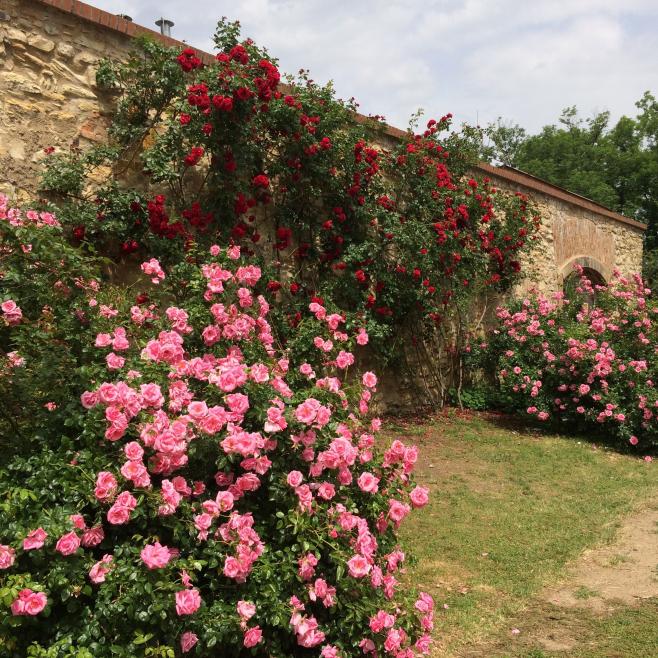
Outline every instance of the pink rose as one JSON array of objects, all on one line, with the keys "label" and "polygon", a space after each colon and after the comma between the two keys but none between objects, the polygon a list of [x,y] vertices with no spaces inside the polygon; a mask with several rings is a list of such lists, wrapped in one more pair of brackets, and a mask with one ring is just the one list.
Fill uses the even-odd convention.
[{"label": "pink rose", "polygon": [[250,629],[245,633],[243,643],[246,648],[250,648],[255,646],[262,641],[262,630],[257,626]]},{"label": "pink rose", "polygon": [[0,545],[0,569],[5,569],[10,568],[13,564],[15,560],[15,553],[14,549],[9,546],[5,545]]},{"label": "pink rose", "polygon": [[81,545],[84,547],[91,547],[96,546],[101,543],[104,538],[104,532],[102,526],[98,525],[86,530],[83,534],[81,540]]},{"label": "pink rose", "polygon": [[127,523],[130,517],[131,509],[115,504],[108,510],[107,519],[110,524],[117,525],[121,525]]},{"label": "pink rose", "polygon": [[196,634],[190,631],[186,631],[186,632],[182,634],[180,641],[181,649],[183,653],[189,652],[198,642],[198,638]]},{"label": "pink rose", "polygon": [[111,569],[111,563],[113,559],[113,555],[105,554],[102,559],[93,565],[89,572],[89,579],[95,584],[105,582],[105,577]]},{"label": "pink rose", "polygon": [[28,550],[38,549],[42,548],[48,535],[41,527],[40,527],[35,530],[30,531],[23,541],[23,549],[27,551]]},{"label": "pink rose", "polygon": [[153,544],[147,544],[142,550],[140,554],[143,561],[149,569],[163,568],[168,564],[172,557],[169,548],[162,546],[158,541]]},{"label": "pink rose", "polygon": [[55,550],[66,556],[71,555],[76,552],[80,545],[80,539],[75,532],[72,531],[62,536],[56,543]]},{"label": "pink rose", "polygon": [[362,381],[364,385],[369,388],[375,388],[377,384],[377,379],[376,375],[372,372],[369,371],[364,373],[362,377]]},{"label": "pink rose", "polygon": [[35,592],[30,589],[24,589],[19,592],[19,597],[12,603],[11,608],[12,614],[16,616],[24,615],[35,616],[44,609],[47,603],[47,598],[45,594],[41,592]]},{"label": "pink rose", "polygon": [[104,501],[113,496],[116,491],[118,484],[116,479],[112,473],[106,471],[102,471],[97,474],[96,486],[94,493],[97,499]]},{"label": "pink rose", "polygon": [[359,477],[357,481],[359,488],[363,491],[367,493],[376,493],[378,490],[378,485],[379,479],[370,472],[363,472]]},{"label": "pink rose", "polygon": [[420,508],[426,505],[429,500],[428,489],[418,486],[411,491],[410,496],[411,503],[414,508]]},{"label": "pink rose", "polygon": [[90,409],[94,407],[98,403],[99,399],[98,393],[94,392],[85,391],[81,396],[81,403],[86,409]]},{"label": "pink rose", "polygon": [[371,565],[366,558],[360,555],[356,555],[347,562],[350,575],[355,578],[361,578],[367,575],[371,569]]},{"label": "pink rose", "polygon": [[288,473],[287,477],[287,481],[288,485],[292,487],[296,487],[300,486],[303,480],[303,476],[301,472],[294,470]]},{"label": "pink rose", "polygon": [[144,454],[144,450],[139,443],[135,441],[131,441],[124,446],[124,453],[130,461],[137,461],[141,460]]},{"label": "pink rose", "polygon": [[201,599],[199,591],[195,588],[178,591],[175,595],[176,611],[179,616],[193,614],[198,610],[201,604]]},{"label": "pink rose", "polygon": [[242,619],[247,620],[254,616],[256,612],[256,607],[254,603],[242,600],[237,602],[237,611]]}]

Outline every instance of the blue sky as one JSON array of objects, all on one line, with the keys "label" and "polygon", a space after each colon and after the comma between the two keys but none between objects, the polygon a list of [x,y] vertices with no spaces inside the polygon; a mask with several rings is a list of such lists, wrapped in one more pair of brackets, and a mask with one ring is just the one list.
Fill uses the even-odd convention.
[{"label": "blue sky", "polygon": [[242,22],[244,36],[250,36],[279,58],[281,71],[293,72],[306,67],[318,82],[333,80],[340,97],[356,97],[363,113],[384,114],[390,124],[405,128],[413,112],[422,107],[428,118],[452,112],[456,120],[484,125],[500,116],[534,131],[543,125],[556,122],[562,108],[576,104],[583,115],[608,109],[615,120],[623,114],[635,115],[635,103],[647,89],[658,95],[658,1],[652,0],[378,0],[196,0],[86,0],[108,12],[129,14],[136,22],[155,29],[154,22],[161,14],[176,22],[171,35],[212,53],[212,36],[217,18],[223,15]]}]

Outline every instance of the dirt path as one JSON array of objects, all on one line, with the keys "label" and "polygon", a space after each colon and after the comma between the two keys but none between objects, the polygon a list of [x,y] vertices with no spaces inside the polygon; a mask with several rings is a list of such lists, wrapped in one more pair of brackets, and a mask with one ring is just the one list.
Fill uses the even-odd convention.
[{"label": "dirt path", "polygon": [[612,543],[586,551],[570,566],[564,579],[554,587],[545,588],[510,625],[519,629],[516,637],[507,629],[504,635],[480,646],[471,646],[456,654],[455,658],[490,658],[504,656],[516,656],[523,647],[535,647],[559,656],[570,656],[572,651],[582,648],[582,634],[584,621],[592,616],[604,617],[617,611],[624,606],[636,606],[646,599],[658,597],[658,505],[637,511],[623,520]]},{"label": "dirt path", "polygon": [[635,604],[639,600],[658,596],[658,509],[646,509],[625,519],[613,544],[585,551],[576,563],[571,567],[564,583],[543,593],[543,599],[559,607],[588,607],[596,611],[604,611],[613,603]]}]

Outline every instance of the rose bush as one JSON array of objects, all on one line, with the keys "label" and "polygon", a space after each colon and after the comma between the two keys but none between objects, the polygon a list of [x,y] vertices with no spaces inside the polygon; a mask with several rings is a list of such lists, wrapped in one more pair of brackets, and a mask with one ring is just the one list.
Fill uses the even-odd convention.
[{"label": "rose bush", "polygon": [[[418,450],[397,440],[383,453],[374,442],[380,421],[369,417],[369,404],[378,380],[372,372],[347,378],[356,346],[369,340],[363,326],[347,327],[343,317],[315,301],[310,304],[308,326],[315,326],[314,355],[307,361],[294,361],[279,347],[268,318],[267,286],[259,267],[243,256],[239,246],[213,247],[189,251],[184,261],[166,268],[153,258],[141,264],[151,288],[134,303],[123,289],[86,280],[62,300],[61,312],[48,315],[55,328],[48,339],[55,344],[84,308],[84,322],[64,361],[51,364],[65,389],[48,393],[67,397],[77,388],[78,399],[53,402],[47,413],[59,414],[52,424],[25,413],[20,419],[21,431],[31,439],[0,468],[0,643],[7,656],[147,656],[200,655],[323,656],[389,655],[405,658],[427,652],[432,624],[432,598],[405,591],[399,583],[405,557],[395,533],[409,511],[427,504],[427,490],[415,485],[411,474]],[[51,343],[36,344],[28,357],[28,338],[39,330],[43,309],[31,301],[32,290],[15,290],[2,301],[3,372],[9,390],[20,368],[44,374],[49,369],[41,362]],[[46,241],[58,251],[59,229],[53,216],[6,210],[0,224],[24,246],[28,230],[33,249],[10,249],[14,272],[31,268],[55,275],[35,260],[37,240]]]},{"label": "rose bush", "polygon": [[31,210],[24,212],[10,207],[5,195],[0,195],[0,465],[15,453],[28,454],[58,434],[73,433],[79,409],[77,398],[84,381],[82,366],[88,361],[89,297],[99,285],[102,260],[68,244],[59,221],[50,213]]},{"label": "rose bush", "polygon": [[[336,100],[332,87],[319,87],[304,74],[283,84],[275,60],[250,40],[240,40],[238,25],[221,21],[215,36],[218,56],[201,58],[194,50],[176,51],[142,40],[139,51],[126,63],[105,62],[99,70],[98,83],[117,95],[117,109],[110,131],[112,143],[83,153],[55,152],[48,157],[43,186],[55,194],[59,215],[73,236],[93,243],[121,258],[139,250],[166,263],[177,261],[183,249],[228,240],[255,254],[282,306],[279,334],[293,337],[314,296],[330,301],[342,312],[359,314],[371,338],[371,350],[385,362],[400,354],[404,345],[402,327],[419,336],[460,320],[477,296],[509,287],[520,269],[519,256],[536,230],[532,210],[524,196],[503,193],[486,180],[476,180],[469,171],[477,153],[469,130],[450,132],[451,115],[428,121],[426,129],[391,139],[380,119],[358,120],[355,103]],[[104,163],[111,176],[99,179],[98,165]]]},{"label": "rose bush", "polygon": [[509,406],[534,419],[611,437],[628,444],[646,447],[658,443],[658,373],[656,356],[658,352],[658,303],[639,275],[627,278],[617,273],[608,285],[593,285],[580,268],[580,280],[568,298],[562,293],[555,293],[550,299],[535,291],[519,301],[497,310],[500,326],[489,335],[488,343],[480,349],[477,358],[483,360],[487,371],[496,373],[500,389]]}]

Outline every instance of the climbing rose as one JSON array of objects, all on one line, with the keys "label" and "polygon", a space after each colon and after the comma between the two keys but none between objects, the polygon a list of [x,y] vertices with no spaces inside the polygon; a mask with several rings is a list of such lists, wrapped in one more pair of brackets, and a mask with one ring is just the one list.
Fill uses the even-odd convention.
[{"label": "climbing rose", "polygon": [[181,637],[180,643],[182,652],[185,653],[190,651],[198,642],[198,638],[196,634],[190,631],[186,631]]},{"label": "climbing rose", "polygon": [[80,539],[75,532],[69,532],[61,537],[57,542],[55,548],[58,552],[65,556],[71,555],[76,552],[80,545]]},{"label": "climbing rose", "polygon": [[143,561],[149,569],[156,569],[165,567],[169,562],[172,556],[170,550],[166,547],[157,542],[153,544],[147,544],[142,550],[140,554]]},{"label": "climbing rose", "polygon": [[38,549],[42,548],[48,535],[41,527],[40,527],[35,530],[30,531],[23,541],[23,549],[27,551],[28,550]]}]

